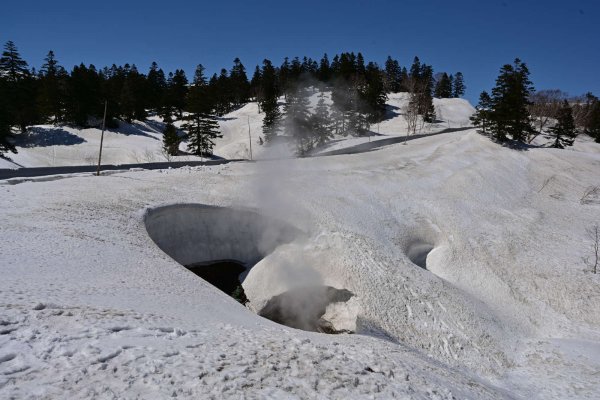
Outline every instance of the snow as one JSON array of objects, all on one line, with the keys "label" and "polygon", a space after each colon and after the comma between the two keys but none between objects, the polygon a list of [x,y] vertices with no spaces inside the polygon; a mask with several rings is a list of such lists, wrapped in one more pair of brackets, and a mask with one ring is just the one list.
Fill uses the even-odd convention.
[{"label": "snow", "polygon": [[[102,176],[75,176],[46,181],[0,182],[0,206],[4,215],[0,230],[0,398],[9,398],[335,398],[568,398],[595,399],[600,391],[600,317],[599,276],[591,273],[583,260],[592,251],[585,229],[600,219],[600,201],[580,202],[584,189],[599,184],[600,145],[581,138],[570,151],[536,147],[520,152],[493,143],[471,129],[426,137],[366,153],[301,159],[283,159],[153,171],[125,171]],[[251,259],[262,257],[243,281],[255,312],[271,297],[307,283],[349,290],[353,295],[351,302],[330,306],[326,314],[344,326],[356,326],[357,334],[327,335],[286,328],[258,316],[175,262],[230,254]],[[229,126],[220,154],[242,152],[249,114],[251,127],[259,123],[250,103],[221,123]],[[458,126],[468,116],[467,106],[452,100],[448,119]],[[402,133],[402,116],[379,126],[384,134]],[[273,225],[300,232],[282,241]],[[428,250],[425,269],[414,264]],[[205,206],[222,207],[213,214]]]},{"label": "snow", "polygon": [[13,162],[8,159],[1,157],[0,158],[0,169],[15,169],[19,168],[19,166]]},{"label": "snow", "polygon": [[[26,138],[21,137],[17,144],[18,154],[8,154],[14,162],[25,167],[36,167],[96,164],[100,145],[101,129],[97,128],[80,129],[68,126],[38,125],[30,129]],[[250,142],[252,144],[252,159],[288,158],[293,156],[293,150],[283,143],[266,145],[259,145],[259,137],[262,137],[262,122],[264,114],[258,112],[258,103],[251,102],[219,119],[220,130],[223,137],[215,140],[214,154],[218,157],[229,159],[250,159]],[[121,121],[119,128],[105,131],[102,161],[106,164],[125,164],[168,161],[162,150],[162,133],[165,125],[159,117],[153,116],[146,122],[136,121],[130,124]],[[402,109],[408,101],[407,93],[389,94],[388,109],[388,118],[378,125],[372,125],[372,138],[341,137],[322,150],[327,151],[349,147],[372,140],[405,135],[406,123],[401,115]],[[466,127],[470,125],[469,117],[475,110],[465,99],[434,99],[437,115],[444,121],[426,126],[418,133],[434,133],[446,128]],[[199,161],[199,157],[188,155],[171,158],[180,161]],[[319,92],[315,89],[309,98],[311,105],[315,106],[319,98]],[[14,168],[18,167],[5,160],[0,159],[0,168]],[[330,92],[325,92],[326,103],[331,104]],[[186,142],[180,145],[180,150],[186,152]],[[284,104],[285,99],[281,98],[280,105]]]}]

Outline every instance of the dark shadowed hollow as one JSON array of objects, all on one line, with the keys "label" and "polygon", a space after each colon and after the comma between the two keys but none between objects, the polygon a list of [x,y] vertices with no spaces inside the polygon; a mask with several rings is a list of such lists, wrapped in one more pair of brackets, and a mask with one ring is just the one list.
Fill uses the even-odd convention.
[{"label": "dark shadowed hollow", "polygon": [[[303,234],[298,229],[281,221],[270,218],[253,211],[193,204],[179,204],[148,210],[145,219],[145,224],[149,235],[159,248],[194,273],[243,304],[247,302],[241,283],[251,268],[280,245],[291,242]],[[291,290],[271,298],[259,313],[261,316],[290,327],[312,331],[328,333],[336,333],[349,332],[344,330],[336,330],[332,324],[322,318],[331,303],[346,302],[354,295],[347,290],[324,286],[316,286]]]},{"label": "dark shadowed hollow", "polygon": [[353,296],[352,292],[345,289],[338,289],[328,286],[313,286],[309,287],[303,287],[294,289],[273,297],[268,301],[266,305],[258,314],[280,324],[299,329],[310,331],[333,334],[346,333],[352,332],[345,330],[338,330],[328,321],[322,318],[326,311],[328,305],[334,303],[347,302]]},{"label": "dark shadowed hollow", "polygon": [[189,270],[225,293],[233,297],[239,302],[243,304],[247,304],[247,299],[241,285],[240,275],[246,271],[246,267],[241,263],[234,260],[224,260],[213,262],[208,264],[204,263],[196,263],[184,266]]},{"label": "dark shadowed hollow", "polygon": [[415,264],[423,269],[427,269],[427,258],[429,254],[434,247],[432,244],[422,241],[416,241],[407,247],[406,253],[409,259]]}]

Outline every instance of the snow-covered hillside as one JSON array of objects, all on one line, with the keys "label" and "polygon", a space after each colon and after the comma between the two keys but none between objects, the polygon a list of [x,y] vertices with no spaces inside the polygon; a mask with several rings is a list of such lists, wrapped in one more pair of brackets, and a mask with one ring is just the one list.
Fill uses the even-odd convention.
[{"label": "snow-covered hillside", "polygon": [[[31,128],[26,138],[20,137],[17,144],[18,154],[7,154],[15,163],[9,163],[5,160],[0,159],[0,168],[34,167],[74,165],[89,165],[97,163],[101,132],[98,128],[81,129],[65,126],[41,125]],[[258,105],[252,102],[220,118],[219,123],[223,137],[215,141],[214,154],[218,157],[230,159],[250,159],[250,140],[252,144],[252,155],[255,159],[291,156],[294,151],[284,146],[260,146],[259,139],[262,135],[262,122],[264,114],[258,112]],[[106,164],[125,164],[167,161],[162,149],[162,132],[165,126],[159,117],[151,117],[148,121],[129,124],[121,122],[119,128],[106,131],[104,140],[103,161]],[[461,127],[470,125],[469,117],[475,110],[465,99],[434,99],[434,105],[439,118],[443,121],[425,128],[428,133],[451,127]],[[370,128],[375,136],[377,132],[384,137],[404,135],[406,131],[406,123],[401,114],[402,109],[408,100],[407,94],[390,94],[388,102],[388,118],[379,125],[374,125]],[[326,150],[337,149],[355,145],[378,138],[353,138],[340,138]],[[188,155],[171,158],[179,160],[200,160],[199,157]],[[309,98],[314,107],[319,97],[316,92]],[[187,143],[182,143],[180,149],[185,152]],[[327,103],[331,103],[328,93],[326,93]]]},{"label": "snow-covered hillside", "polygon": [[[600,145],[580,138],[572,150],[537,148],[519,151],[497,145],[472,130],[430,136],[360,154],[233,163],[225,165],[59,178],[53,180],[0,182],[0,207],[3,211],[0,236],[0,398],[429,398],[433,399],[562,398],[595,399],[600,391],[600,275],[590,273],[591,242],[585,230],[600,222],[600,198],[595,193],[582,201],[583,192],[600,184]],[[348,305],[331,311],[333,320],[353,327],[357,334],[327,335],[288,328],[255,315],[269,299],[299,288],[325,286],[352,292]],[[245,308],[177,263],[255,255],[256,250],[262,255],[242,283],[251,303]],[[250,118],[251,132],[261,124],[255,105],[250,104],[221,120],[224,137],[218,148],[223,156],[240,157]],[[436,129],[468,123],[468,103],[457,100],[438,102],[448,119]],[[395,116],[379,126],[382,135],[402,134],[402,116]],[[252,221],[234,216],[252,212]]]}]

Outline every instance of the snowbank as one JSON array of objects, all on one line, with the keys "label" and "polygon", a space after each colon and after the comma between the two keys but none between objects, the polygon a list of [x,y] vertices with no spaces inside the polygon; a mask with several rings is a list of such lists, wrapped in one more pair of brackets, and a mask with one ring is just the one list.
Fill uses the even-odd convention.
[{"label": "snowbank", "polygon": [[[493,143],[471,130],[432,136],[362,154],[152,171],[127,172],[99,177],[67,177],[55,181],[0,185],[0,207],[3,211],[0,250],[0,397],[28,398],[153,397],[261,397],[388,398],[594,398],[600,390],[598,347],[600,319],[599,275],[591,274],[583,258],[591,254],[585,230],[600,216],[600,198],[582,204],[582,191],[598,183],[599,153],[548,149],[512,150]],[[259,233],[261,222],[250,217],[247,224],[226,215],[234,210],[249,210],[275,218],[306,233],[272,249],[245,279],[257,291],[293,286],[294,280],[314,279],[322,285],[352,292],[351,309],[328,309],[341,320],[356,321],[356,335],[323,335],[288,328],[259,317],[184,268],[155,244],[181,242],[185,251],[173,254],[182,261],[199,257],[193,247],[218,250],[211,258],[240,251],[239,257],[259,257],[254,245],[236,232]],[[150,212],[174,204],[197,204],[223,207],[216,220],[201,212],[172,217]],[[199,229],[189,239],[175,228],[184,224]],[[422,269],[423,243],[431,247]],[[234,243],[237,251],[212,243]]]}]

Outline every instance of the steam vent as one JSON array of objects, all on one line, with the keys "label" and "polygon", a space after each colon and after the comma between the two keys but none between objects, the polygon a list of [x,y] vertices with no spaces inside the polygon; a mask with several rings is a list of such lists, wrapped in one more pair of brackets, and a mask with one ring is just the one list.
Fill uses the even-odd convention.
[{"label": "steam vent", "polygon": [[[242,285],[251,268],[280,246],[291,242],[303,234],[297,228],[278,220],[264,216],[254,211],[194,204],[178,204],[149,210],[145,219],[147,232],[157,246],[176,261],[198,276],[245,305],[253,300],[247,298]],[[258,315],[293,328],[330,334],[353,333],[345,327],[338,329],[327,316],[336,310],[337,306],[347,302],[354,296],[350,291],[329,286],[308,286],[291,290],[275,295],[257,310]]]}]

